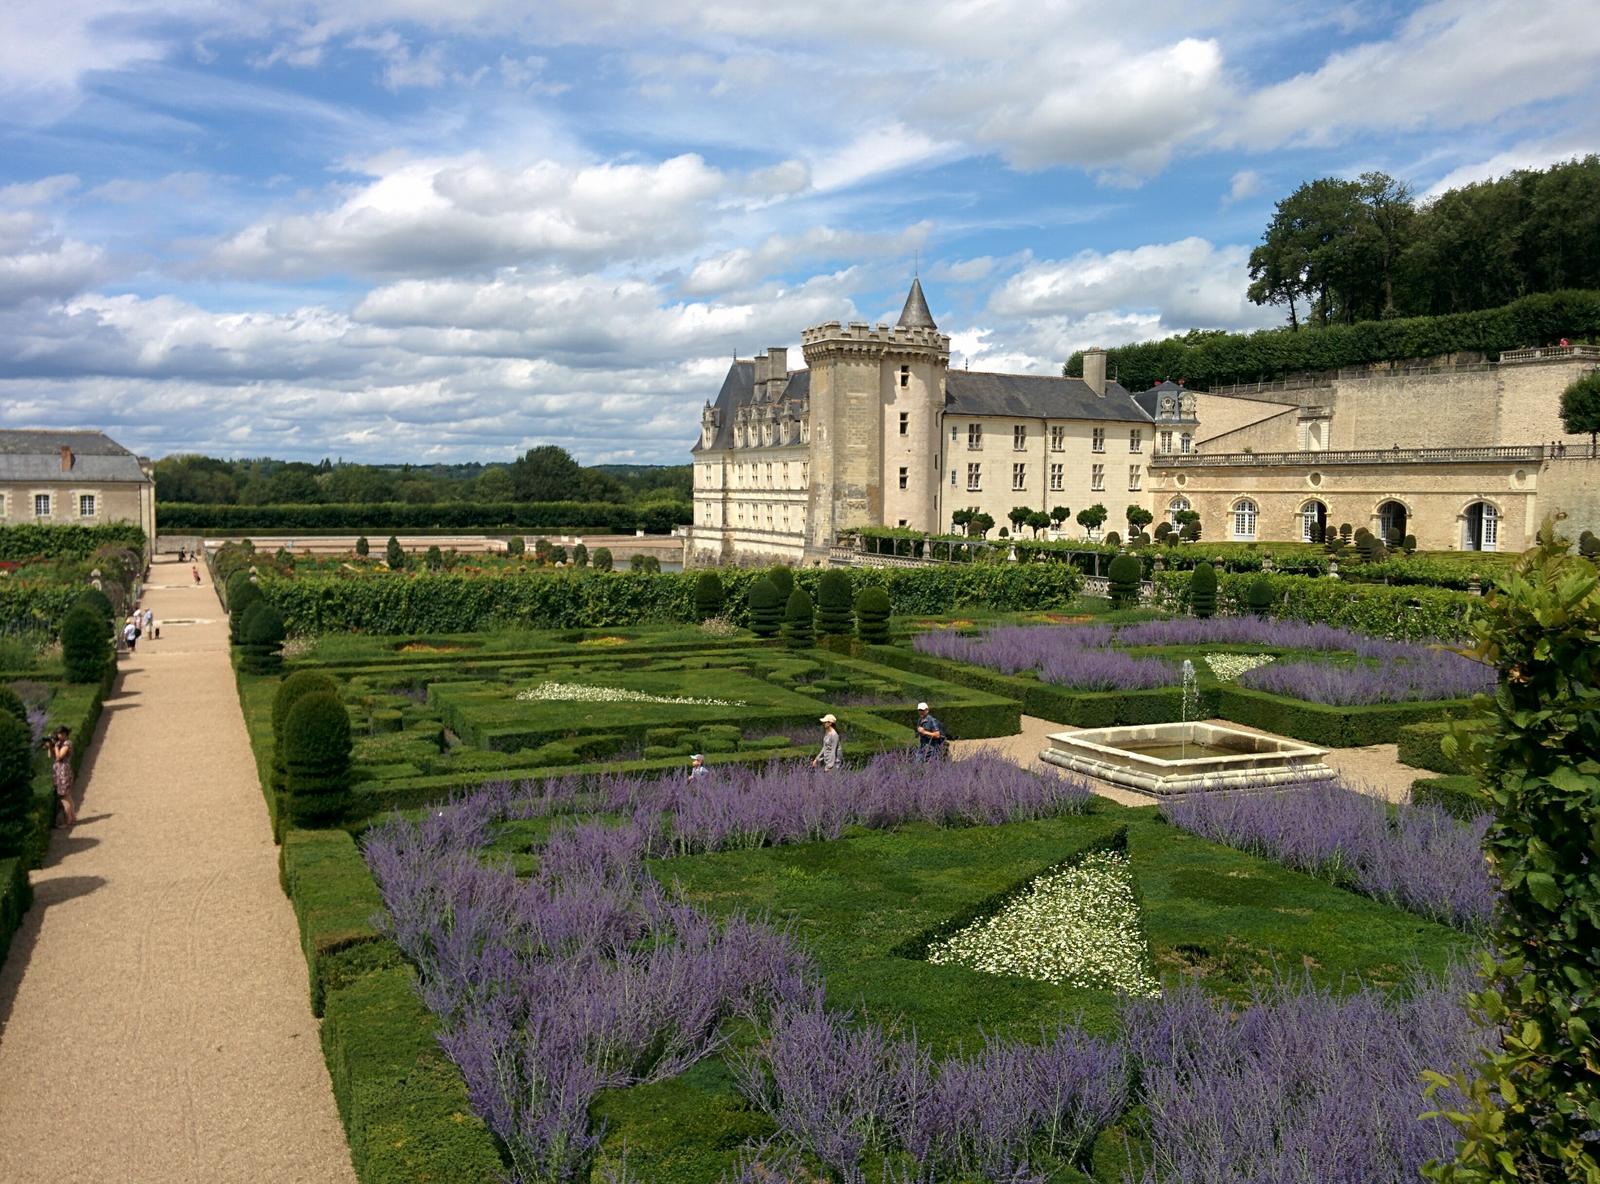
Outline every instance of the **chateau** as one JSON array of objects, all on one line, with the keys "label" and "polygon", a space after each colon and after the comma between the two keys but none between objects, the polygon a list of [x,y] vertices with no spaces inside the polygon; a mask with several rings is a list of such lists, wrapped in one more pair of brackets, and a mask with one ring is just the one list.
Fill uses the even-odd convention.
[{"label": "chateau", "polygon": [[[1308,540],[1318,524],[1415,535],[1421,550],[1522,550],[1548,512],[1566,511],[1569,530],[1600,529],[1600,462],[1590,457],[1589,438],[1564,436],[1558,413],[1561,390],[1600,362],[1600,348],[1581,345],[1511,351],[1495,362],[1459,357],[1420,367],[1380,367],[1212,392],[1192,391],[1173,381],[1133,394],[1107,375],[1104,350],[1087,351],[1081,378],[951,370],[948,336],[940,333],[915,279],[896,325],[829,322],[801,333],[805,369],[790,371],[784,347],[733,362],[715,399],[706,403],[693,453],[694,511],[688,551],[694,562],[825,562],[840,531],[869,524],[948,533],[955,510],[982,511],[1002,525],[1012,507],[1080,510],[1098,503],[1107,509],[1106,530],[1124,531],[1127,506],[1148,508],[1159,521],[1193,508],[1207,540]],[[1059,537],[1082,537],[1083,529],[1068,520]]]}]

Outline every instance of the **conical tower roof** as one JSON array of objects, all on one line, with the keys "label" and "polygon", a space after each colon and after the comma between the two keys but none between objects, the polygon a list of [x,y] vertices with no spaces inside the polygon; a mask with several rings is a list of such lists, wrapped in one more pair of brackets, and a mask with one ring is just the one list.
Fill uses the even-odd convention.
[{"label": "conical tower roof", "polygon": [[914,277],[910,290],[897,323],[897,328],[917,328],[936,329],[937,327],[931,315],[920,284],[920,279]]}]

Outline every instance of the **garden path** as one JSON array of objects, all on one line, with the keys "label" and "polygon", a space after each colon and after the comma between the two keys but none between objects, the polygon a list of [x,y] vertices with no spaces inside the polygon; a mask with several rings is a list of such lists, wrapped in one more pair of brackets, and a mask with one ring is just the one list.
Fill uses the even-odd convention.
[{"label": "garden path", "polygon": [[80,825],[55,833],[44,868],[33,873],[35,899],[0,976],[0,1179],[15,1184],[82,1182],[338,1182],[355,1180],[320,1050],[293,913],[276,880],[276,854],[230,667],[225,618],[209,580],[196,587],[187,564],[157,563],[144,597],[163,633],[123,659],[119,681],[80,779]]},{"label": "garden path", "polygon": [[[1331,749],[1324,760],[1351,788],[1395,802],[1407,800],[1414,779],[1431,775],[1424,771],[1400,763],[1396,744],[1385,744],[1366,747]],[[1025,767],[1043,771],[1055,768],[1039,760],[1039,753],[1048,746],[1048,734],[1081,730],[1073,726],[1024,715],[1020,733],[1004,738],[951,742],[952,756],[958,759],[979,750],[995,751]],[[1097,793],[1126,806],[1157,805],[1158,798],[1088,778]],[[1244,726],[1227,721],[1211,720],[1237,729]]]}]

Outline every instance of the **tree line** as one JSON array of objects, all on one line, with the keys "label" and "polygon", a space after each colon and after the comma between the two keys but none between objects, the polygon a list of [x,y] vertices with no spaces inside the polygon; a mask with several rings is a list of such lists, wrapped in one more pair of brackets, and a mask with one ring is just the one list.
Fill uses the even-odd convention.
[{"label": "tree line", "polygon": [[533,448],[509,463],[442,465],[366,465],[324,460],[314,463],[263,458],[230,460],[190,454],[168,456],[155,463],[157,495],[162,502],[241,506],[398,503],[417,505],[454,502],[489,504],[561,501],[625,505],[690,500],[692,494],[690,466],[601,465],[583,466],[560,446],[546,445]]},{"label": "tree line", "polygon": [[1600,288],[1600,156],[1592,154],[1543,169],[1517,170],[1505,176],[1448,190],[1420,203],[1407,184],[1381,172],[1366,172],[1354,181],[1328,176],[1304,183],[1280,201],[1249,261],[1249,300],[1259,305],[1283,306],[1290,330],[1387,318],[1446,314],[1498,307],[1529,294],[1576,288]]}]

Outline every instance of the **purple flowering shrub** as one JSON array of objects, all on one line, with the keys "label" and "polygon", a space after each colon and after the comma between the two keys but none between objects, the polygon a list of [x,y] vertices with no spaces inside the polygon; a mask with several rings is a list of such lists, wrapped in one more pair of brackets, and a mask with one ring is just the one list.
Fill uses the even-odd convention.
[{"label": "purple flowering shrub", "polygon": [[1459,699],[1493,691],[1496,678],[1494,669],[1454,652],[1420,648],[1413,655],[1376,664],[1337,665],[1313,662],[1276,662],[1247,671],[1239,677],[1240,685],[1307,701],[1339,706],[1367,705],[1379,703]]},{"label": "purple flowering shrub", "polygon": [[1404,998],[1389,999],[1367,988],[1343,996],[1281,981],[1257,992],[1252,1005],[1236,1013],[1192,983],[1178,986],[1157,999],[1128,1001],[1124,1016],[1128,1056],[1139,1081],[1149,1159],[1125,1177],[1129,1184],[1231,1184],[1267,1180],[1277,1184],[1398,1184],[1417,1180],[1426,1161],[1452,1157],[1458,1133],[1446,1120],[1417,1118],[1426,1109],[1456,1109],[1465,1100],[1448,1092],[1425,1103],[1420,1077],[1425,1069],[1471,1065],[1495,1039],[1495,1033],[1477,1024],[1462,1002],[1472,988],[1471,974],[1459,969],[1440,980],[1419,979]]},{"label": "purple flowering shrub", "polygon": [[1491,820],[1487,814],[1464,824],[1434,806],[1403,804],[1391,810],[1386,802],[1351,790],[1336,782],[1325,782],[1293,790],[1188,794],[1163,805],[1163,815],[1174,824],[1206,838],[1330,880],[1406,910],[1468,931],[1488,926],[1495,907],[1495,888],[1480,845]]},{"label": "purple flowering shrub", "polygon": [[1078,1161],[1098,1133],[1117,1118],[1127,1105],[1128,1078],[1119,1045],[1068,1025],[1042,1034],[1039,1044],[1006,1043],[989,1037],[978,1054],[936,1062],[914,1036],[892,1037],[876,1024],[823,1010],[819,997],[803,1005],[785,1004],[776,1010],[761,1045],[733,1063],[740,1089],[786,1135],[843,1181],[861,1181],[861,1158],[866,1151],[909,1157],[915,1170],[909,1179],[942,1180],[972,1176],[995,1180],[1030,1180],[1041,1167]]}]

